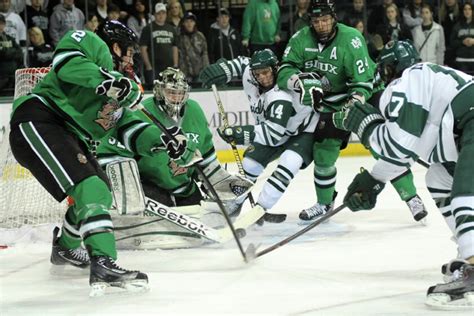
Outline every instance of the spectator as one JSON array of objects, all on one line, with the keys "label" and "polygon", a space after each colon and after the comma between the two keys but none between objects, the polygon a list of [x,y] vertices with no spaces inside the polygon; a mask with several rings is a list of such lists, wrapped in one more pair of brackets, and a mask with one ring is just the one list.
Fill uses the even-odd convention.
[{"label": "spectator", "polygon": [[221,8],[215,23],[212,24],[209,32],[208,41],[208,45],[209,59],[211,63],[215,63],[217,59],[222,58],[229,60],[236,58],[240,55],[243,55],[243,50],[241,42],[241,37],[238,31],[230,25],[230,14],[228,10],[224,8]]},{"label": "spectator", "polygon": [[85,19],[82,11],[74,6],[74,0],[64,0],[63,4],[58,6],[51,15],[49,32],[51,40],[53,45],[56,46],[59,41],[66,32],[70,30],[82,30],[84,27],[84,23]]},{"label": "spectator", "polygon": [[249,0],[244,12],[242,30],[242,43],[244,47],[249,47],[251,55],[255,51],[268,48],[278,54],[276,47],[276,44],[280,42],[280,10],[276,0]]},{"label": "spectator", "polygon": [[460,13],[459,5],[457,0],[442,0],[439,10],[438,17],[439,15],[439,22],[443,28],[445,36],[446,42],[445,62],[448,66],[455,67],[454,58],[455,60],[454,51],[451,46],[451,42],[450,41],[453,27],[458,20]]},{"label": "spectator", "polygon": [[472,17],[472,3],[465,3],[462,7],[462,11],[463,13],[459,20],[455,25],[451,34],[451,45],[455,51],[455,61],[458,69],[462,71],[467,72],[474,75],[474,25]]},{"label": "spectator", "polygon": [[29,41],[31,45],[28,48],[28,63],[29,67],[48,67],[52,63],[54,48],[50,45],[45,42],[43,33],[39,27],[33,27],[28,30]]},{"label": "spectator", "polygon": [[310,0],[297,0],[296,3],[296,11],[295,16],[293,20],[294,26],[293,32],[295,33],[302,28],[309,25],[310,20],[309,15],[307,12],[309,7]]},{"label": "spectator", "polygon": [[404,23],[400,16],[398,8],[395,4],[390,4],[385,7],[385,23],[377,26],[376,31],[382,38],[384,45],[390,41],[403,40],[412,40],[412,35],[408,27]]},{"label": "spectator", "polygon": [[199,74],[203,68],[209,65],[209,61],[206,38],[203,33],[198,30],[197,25],[197,17],[192,12],[188,11],[183,18],[181,30],[181,34],[178,40],[180,68],[185,74],[189,83],[196,82],[196,81]]},{"label": "spectator", "polygon": [[99,20],[96,13],[93,13],[89,15],[89,19],[87,21],[85,25],[85,29],[90,31],[95,32],[97,29],[99,25]]},{"label": "spectator", "polygon": [[6,19],[4,15],[0,14],[0,74],[1,72],[0,81],[0,90],[7,88],[12,88],[14,85],[14,81],[15,73],[16,69],[21,67],[22,61],[22,52],[20,47],[14,38],[6,33]]},{"label": "spectator", "polygon": [[10,0],[0,0],[0,15],[4,15],[6,22],[6,26],[4,32],[11,37],[15,39],[16,43],[22,47],[26,47],[26,28],[24,23],[20,16],[16,13],[11,10],[11,4]]},{"label": "spectator", "polygon": [[16,13],[19,14],[22,12],[24,12],[26,5],[27,4],[25,0],[11,0],[11,10]]},{"label": "spectator", "polygon": [[146,83],[150,88],[153,84],[153,80],[157,78],[159,73],[168,67],[178,68],[178,49],[177,45],[178,35],[174,27],[167,23],[166,22],[167,13],[166,10],[166,6],[162,3],[157,3],[155,6],[154,21],[145,27],[142,31],[139,43],[140,45],[140,49],[145,68],[145,77]]},{"label": "spectator", "polygon": [[387,22],[386,15],[386,9],[388,5],[394,4],[394,0],[383,0],[383,4],[374,6],[369,15],[368,16],[367,25],[367,29],[370,34],[375,34],[376,32],[377,27],[386,23]]},{"label": "spectator", "polygon": [[143,28],[150,22],[148,17],[149,11],[148,6],[148,2],[145,0],[134,0],[133,11],[132,9],[131,14],[127,21],[127,26],[134,31],[138,38],[140,38]]},{"label": "spectator", "polygon": [[167,6],[169,13],[168,13],[166,21],[171,25],[175,27],[178,33],[179,34],[181,22],[184,15],[184,12],[181,3],[177,0],[169,0]]},{"label": "spectator", "polygon": [[383,41],[380,35],[378,34],[373,35],[373,36],[369,34],[365,35],[365,25],[363,21],[364,20],[355,20],[355,24],[353,25],[349,25],[357,29],[364,37],[366,41],[369,54],[369,55],[372,60],[376,60],[381,50],[383,49],[384,45]]},{"label": "spectator", "polygon": [[423,4],[421,14],[422,20],[422,24],[413,29],[413,39],[414,45],[418,51],[423,62],[429,62],[444,65],[445,41],[444,32],[442,26],[433,21],[433,12],[431,6],[427,4]]},{"label": "spectator", "polygon": [[109,21],[113,20],[118,21],[120,18],[120,11],[121,13],[119,6],[115,5],[114,3],[110,3],[107,7],[107,19],[105,20]]},{"label": "spectator", "polygon": [[353,0],[352,2],[352,6],[348,9],[344,10],[342,15],[341,20],[345,25],[351,26],[355,25],[357,21],[364,21],[365,1],[363,0]]},{"label": "spectator", "polygon": [[95,14],[97,15],[99,22],[99,24],[105,23],[105,22],[107,18],[108,0],[96,0],[97,4],[96,3]]},{"label": "spectator", "polygon": [[41,29],[42,33],[46,35],[44,41],[49,42],[48,32],[49,22],[49,18],[47,14],[43,9],[43,0],[31,0],[31,5],[26,6],[26,14],[24,11],[21,15],[23,18],[26,24],[26,28],[29,29],[33,27],[37,27]]},{"label": "spectator", "polygon": [[410,31],[413,31],[414,28],[422,24],[421,11],[421,7],[423,3],[423,0],[411,0],[408,5],[404,8],[402,14],[404,23],[409,27]]}]

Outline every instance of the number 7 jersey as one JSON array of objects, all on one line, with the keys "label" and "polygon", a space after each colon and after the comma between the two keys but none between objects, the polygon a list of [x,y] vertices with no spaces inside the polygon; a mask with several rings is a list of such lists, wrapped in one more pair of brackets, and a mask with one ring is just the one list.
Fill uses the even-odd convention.
[{"label": "number 7 jersey", "polygon": [[457,161],[458,153],[455,142],[456,135],[453,131],[457,123],[474,96],[474,84],[471,76],[451,68],[429,63],[419,63],[405,70],[400,78],[393,81],[382,94],[379,105],[381,111],[387,121],[375,128],[369,138],[370,146],[381,158],[372,171],[373,176],[380,180],[386,181],[392,179],[398,173],[415,162],[419,157],[431,163],[440,162]]}]

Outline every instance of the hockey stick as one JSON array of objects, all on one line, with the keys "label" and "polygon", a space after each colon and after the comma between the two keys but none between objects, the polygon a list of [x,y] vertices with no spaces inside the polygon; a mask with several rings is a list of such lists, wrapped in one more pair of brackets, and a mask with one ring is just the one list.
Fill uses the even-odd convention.
[{"label": "hockey stick", "polygon": [[430,165],[429,163],[425,161],[420,158],[419,158],[415,161],[417,162],[424,167],[428,169],[429,167],[430,169]]},{"label": "hockey stick", "polygon": [[[198,220],[178,211],[177,209],[166,206],[150,198],[146,197],[146,211],[154,215],[162,218],[182,228],[209,240],[220,243],[225,243],[232,239],[233,237],[229,229],[223,228],[213,228]],[[251,210],[237,217],[233,224],[237,233],[240,229],[244,229],[256,222],[265,213],[259,205]]]},{"label": "hockey stick", "polygon": [[256,249],[251,243],[247,248],[246,252],[249,257],[248,259],[254,259],[273,251],[286,244],[297,238],[320,224],[338,213],[346,207],[345,203],[334,209],[334,210],[323,215],[318,219],[314,222],[290,236],[256,253]]},{"label": "hockey stick", "polygon": [[[248,262],[247,256],[238,237],[229,215],[228,215],[224,206],[213,186],[212,186],[207,177],[204,173],[202,168],[196,164],[194,166],[199,174],[208,190],[212,194],[214,199],[217,203],[229,227],[236,242],[240,252],[245,262]],[[135,107],[140,110],[165,134],[176,143],[178,142],[174,135],[168,132],[165,126],[150,113],[142,104],[139,104]]]},{"label": "hockey stick", "polygon": [[[215,84],[212,84],[212,88],[217,106],[223,122],[224,128],[226,128],[230,127],[228,121],[223,104],[219,95],[217,88]],[[243,176],[245,176],[245,173],[243,167],[241,158],[236,145],[235,140],[230,143],[235,160],[239,170],[239,173]],[[255,202],[253,196],[251,192],[249,192],[248,196],[251,206],[253,207],[255,206]]]}]

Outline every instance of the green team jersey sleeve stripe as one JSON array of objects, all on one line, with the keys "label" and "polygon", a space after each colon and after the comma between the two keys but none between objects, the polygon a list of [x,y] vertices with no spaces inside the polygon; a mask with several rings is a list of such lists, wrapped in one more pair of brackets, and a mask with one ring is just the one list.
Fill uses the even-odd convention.
[{"label": "green team jersey sleeve stripe", "polygon": [[133,152],[137,152],[136,141],[136,140],[139,135],[146,127],[151,125],[145,122],[141,122],[136,124],[132,125],[124,130],[119,135],[119,139],[124,146],[129,150]]},{"label": "green team jersey sleeve stripe", "polygon": [[63,65],[65,61],[77,56],[84,57],[86,56],[81,52],[77,50],[75,51],[65,51],[55,55],[52,62],[52,67],[57,73],[61,67],[57,65]]}]

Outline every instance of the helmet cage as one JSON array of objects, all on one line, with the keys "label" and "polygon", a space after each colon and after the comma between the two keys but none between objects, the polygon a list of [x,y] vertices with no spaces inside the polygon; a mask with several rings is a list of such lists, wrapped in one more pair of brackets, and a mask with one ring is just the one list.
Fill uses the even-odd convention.
[{"label": "helmet cage", "polygon": [[[320,43],[325,43],[329,41],[333,36],[336,31],[337,17],[335,10],[335,6],[333,0],[312,0],[310,6],[309,10],[310,24],[310,28],[312,32],[316,38]],[[314,26],[312,24],[314,18],[322,17],[328,15],[330,15],[334,19],[331,28],[327,34],[320,34],[316,31]]]}]

